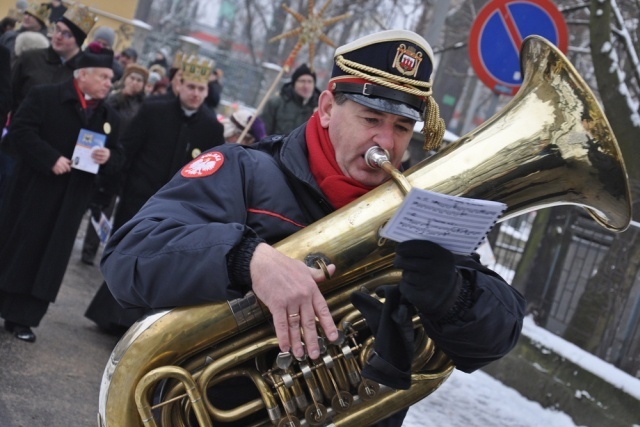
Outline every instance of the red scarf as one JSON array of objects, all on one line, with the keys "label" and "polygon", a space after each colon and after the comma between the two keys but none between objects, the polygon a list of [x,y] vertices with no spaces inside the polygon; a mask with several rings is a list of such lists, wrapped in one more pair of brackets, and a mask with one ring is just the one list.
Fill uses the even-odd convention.
[{"label": "red scarf", "polygon": [[367,186],[352,178],[345,176],[340,169],[335,158],[335,152],[329,137],[328,129],[322,127],[319,119],[317,113],[314,113],[307,123],[305,135],[309,154],[309,163],[311,172],[322,191],[336,209],[338,209],[342,207],[368,192],[375,187]]},{"label": "red scarf", "polygon": [[85,111],[88,109],[93,109],[96,107],[100,100],[95,99],[87,100],[78,85],[76,79],[74,79],[73,82],[77,95],[82,107]]}]

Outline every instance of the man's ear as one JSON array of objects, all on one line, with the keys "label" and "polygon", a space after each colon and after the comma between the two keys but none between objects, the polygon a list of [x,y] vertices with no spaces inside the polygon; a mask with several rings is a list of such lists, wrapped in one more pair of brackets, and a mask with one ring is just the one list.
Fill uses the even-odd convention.
[{"label": "man's ear", "polygon": [[318,114],[322,128],[328,128],[331,115],[333,107],[335,103],[335,99],[332,92],[325,90],[320,94],[318,105]]}]

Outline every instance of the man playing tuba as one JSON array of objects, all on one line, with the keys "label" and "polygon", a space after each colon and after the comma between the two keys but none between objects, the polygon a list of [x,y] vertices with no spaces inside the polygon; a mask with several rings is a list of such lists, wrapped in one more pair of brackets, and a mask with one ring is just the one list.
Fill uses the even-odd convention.
[{"label": "man playing tuba", "polygon": [[[319,285],[325,274],[283,254],[271,245],[352,202],[389,179],[386,172],[368,167],[364,154],[375,145],[387,151],[392,164],[398,166],[409,143],[415,122],[424,120],[429,110],[433,56],[429,43],[413,32],[393,29],[363,37],[336,50],[331,80],[320,96],[318,109],[307,122],[286,136],[273,136],[251,146],[228,144],[206,152],[185,167],[139,211],[135,217],[116,232],[106,247],[101,267],[111,292],[123,306],[160,308],[186,306],[236,299],[252,291],[270,312],[281,352],[291,351],[296,358],[319,358],[317,321],[327,338],[334,341],[339,334]],[[399,286],[384,286],[385,305],[365,295],[354,295],[353,302],[370,322],[380,322],[374,351],[362,375],[395,388],[408,388],[411,373],[409,344],[402,340],[403,323],[396,315],[400,308],[417,310],[427,333],[461,371],[471,372],[505,355],[518,342],[524,311],[524,299],[498,275],[480,265],[475,257],[455,255],[433,242],[412,240],[397,245],[394,265],[404,271]],[[406,408],[376,425],[401,426]],[[327,266],[327,274],[339,273],[334,265]],[[197,168],[194,162],[207,163],[207,169]]]}]

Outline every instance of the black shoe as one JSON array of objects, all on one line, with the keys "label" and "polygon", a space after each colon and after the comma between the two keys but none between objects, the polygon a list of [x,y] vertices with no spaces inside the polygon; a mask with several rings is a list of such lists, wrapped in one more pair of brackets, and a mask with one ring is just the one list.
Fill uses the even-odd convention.
[{"label": "black shoe", "polygon": [[9,321],[5,320],[4,324],[5,330],[13,333],[14,337],[21,340],[28,342],[35,342],[36,338],[35,334],[30,327]]},{"label": "black shoe", "polygon": [[87,265],[93,266],[94,265],[94,261],[91,259],[84,257],[81,258],[82,263],[86,264]]}]

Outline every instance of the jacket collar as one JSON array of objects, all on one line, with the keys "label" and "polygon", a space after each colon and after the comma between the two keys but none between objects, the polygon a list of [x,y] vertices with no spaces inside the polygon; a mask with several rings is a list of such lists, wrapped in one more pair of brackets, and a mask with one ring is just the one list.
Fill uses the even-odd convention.
[{"label": "jacket collar", "polygon": [[80,56],[80,52],[72,57],[68,60],[63,63],[60,56],[55,52],[51,46],[46,48],[46,62],[50,64],[63,65],[72,69],[75,69],[76,62],[77,62]]}]

